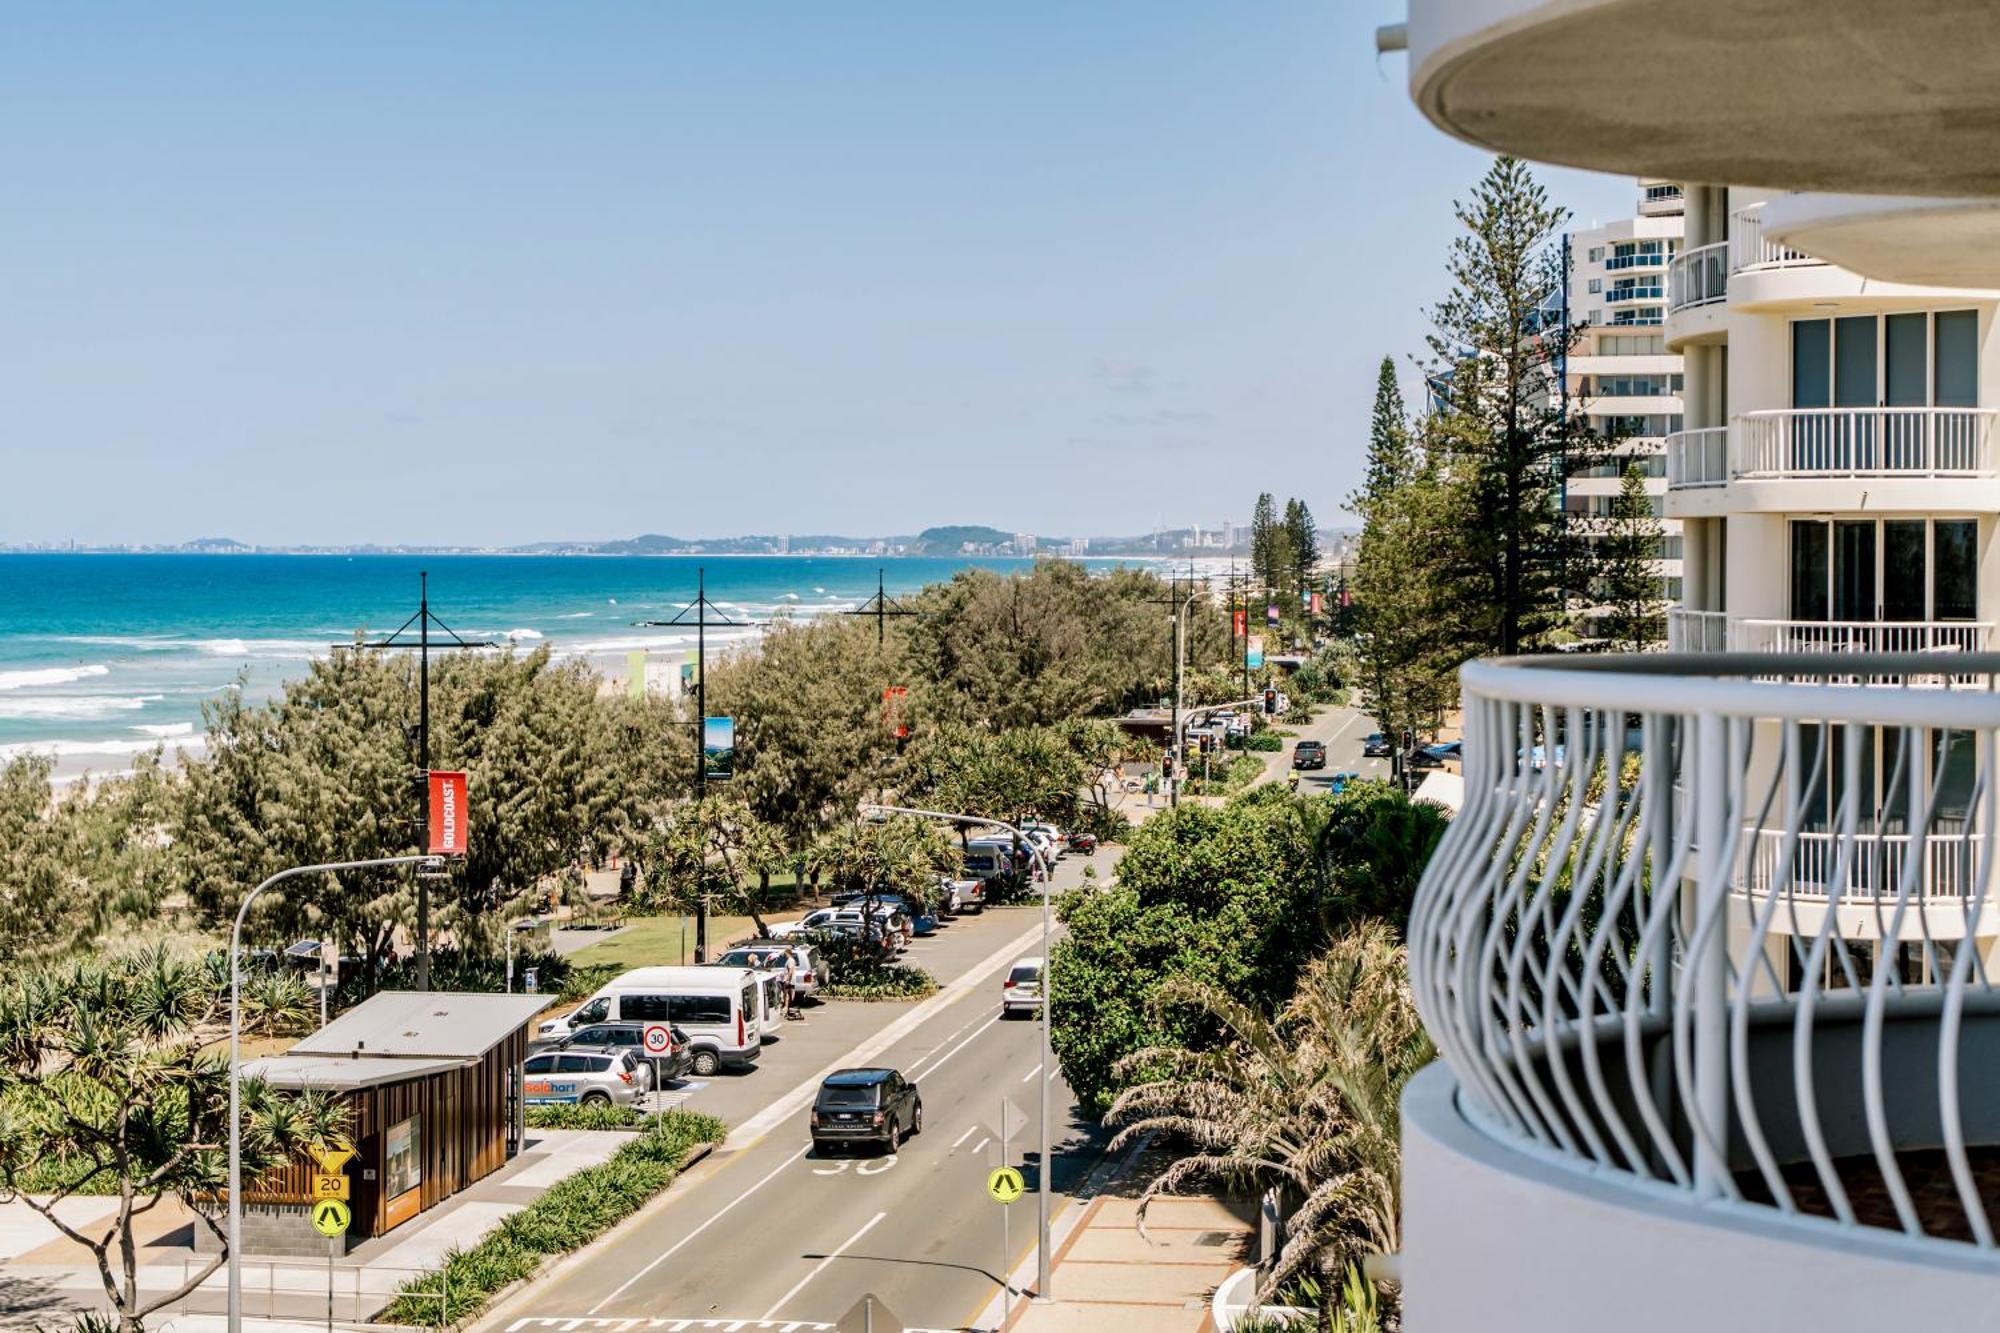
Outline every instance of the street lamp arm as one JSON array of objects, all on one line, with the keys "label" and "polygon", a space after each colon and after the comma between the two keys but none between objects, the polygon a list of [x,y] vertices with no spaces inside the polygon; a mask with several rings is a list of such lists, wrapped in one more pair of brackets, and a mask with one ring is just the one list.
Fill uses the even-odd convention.
[{"label": "street lamp arm", "polygon": [[403,865],[441,862],[442,858],[423,853],[391,857],[298,866],[279,871],[262,881],[243,899],[232,926],[230,953],[229,1128],[229,1162],[227,1327],[230,1333],[242,1333],[241,1273],[242,1227],[241,1197],[240,1054],[240,970],[242,930],[252,904],[261,893],[284,880],[309,874],[358,870]]}]

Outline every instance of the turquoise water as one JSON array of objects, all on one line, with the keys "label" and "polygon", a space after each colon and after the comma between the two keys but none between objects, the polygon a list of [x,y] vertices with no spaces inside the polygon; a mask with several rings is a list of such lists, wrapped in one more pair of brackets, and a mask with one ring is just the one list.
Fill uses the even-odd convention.
[{"label": "turquoise water", "polygon": [[[652,652],[652,672],[671,671],[694,641],[692,630],[637,627],[635,621],[671,618],[694,598],[698,570],[705,569],[707,594],[723,615],[747,621],[828,614],[857,608],[874,595],[878,566],[893,597],[975,565],[1003,571],[1027,566],[1027,560],[867,559],[792,556],[664,557],[157,555],[35,555],[0,555],[0,761],[30,750],[54,754],[63,772],[116,770],[153,745],[199,748],[202,703],[237,685],[260,698],[360,628],[375,636],[393,631],[415,612],[421,570],[429,570],[432,613],[468,639],[494,639],[530,647],[546,641],[558,652],[622,673],[629,650]],[[710,629],[711,646],[756,633]]]}]

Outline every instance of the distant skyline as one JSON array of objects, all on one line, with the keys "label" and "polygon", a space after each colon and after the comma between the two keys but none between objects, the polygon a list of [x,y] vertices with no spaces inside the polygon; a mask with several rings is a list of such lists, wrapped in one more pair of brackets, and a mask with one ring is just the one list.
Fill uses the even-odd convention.
[{"label": "distant skyline", "polygon": [[[1302,497],[1329,528],[1356,480],[1377,361],[1418,350],[1454,226],[1449,207],[1485,170],[1486,157],[1437,133],[1409,106],[1402,63],[1373,55],[1373,26],[1402,17],[1396,4],[1024,4],[362,5],[40,6],[11,13],[0,55],[0,138],[9,204],[0,211],[2,542],[173,543],[219,534],[258,544],[505,544],[665,533],[905,532],[958,521],[1039,533],[1136,533],[1248,509],[1258,490]],[[1537,173],[1582,224],[1630,212],[1632,181],[1550,169]]]}]

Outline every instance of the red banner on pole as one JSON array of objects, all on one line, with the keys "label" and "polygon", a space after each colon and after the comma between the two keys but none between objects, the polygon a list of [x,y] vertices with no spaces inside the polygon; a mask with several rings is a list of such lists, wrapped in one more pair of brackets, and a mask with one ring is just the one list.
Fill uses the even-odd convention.
[{"label": "red banner on pole", "polygon": [[1247,611],[1241,609],[1233,611],[1233,635],[1240,638],[1246,634]]},{"label": "red banner on pole", "polygon": [[466,854],[468,806],[467,774],[462,771],[430,771],[429,776],[428,854],[457,856]]}]

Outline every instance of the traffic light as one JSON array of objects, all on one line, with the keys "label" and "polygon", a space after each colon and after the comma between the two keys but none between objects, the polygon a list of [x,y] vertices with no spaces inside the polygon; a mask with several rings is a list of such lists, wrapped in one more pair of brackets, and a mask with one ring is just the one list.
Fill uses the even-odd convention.
[{"label": "traffic light", "polygon": [[1265,714],[1274,715],[1277,711],[1277,692],[1275,688],[1267,686],[1263,695],[1263,706]]},{"label": "traffic light", "polygon": [[1406,754],[1414,750],[1414,735],[1412,729],[1404,728],[1401,734],[1401,748]]}]

